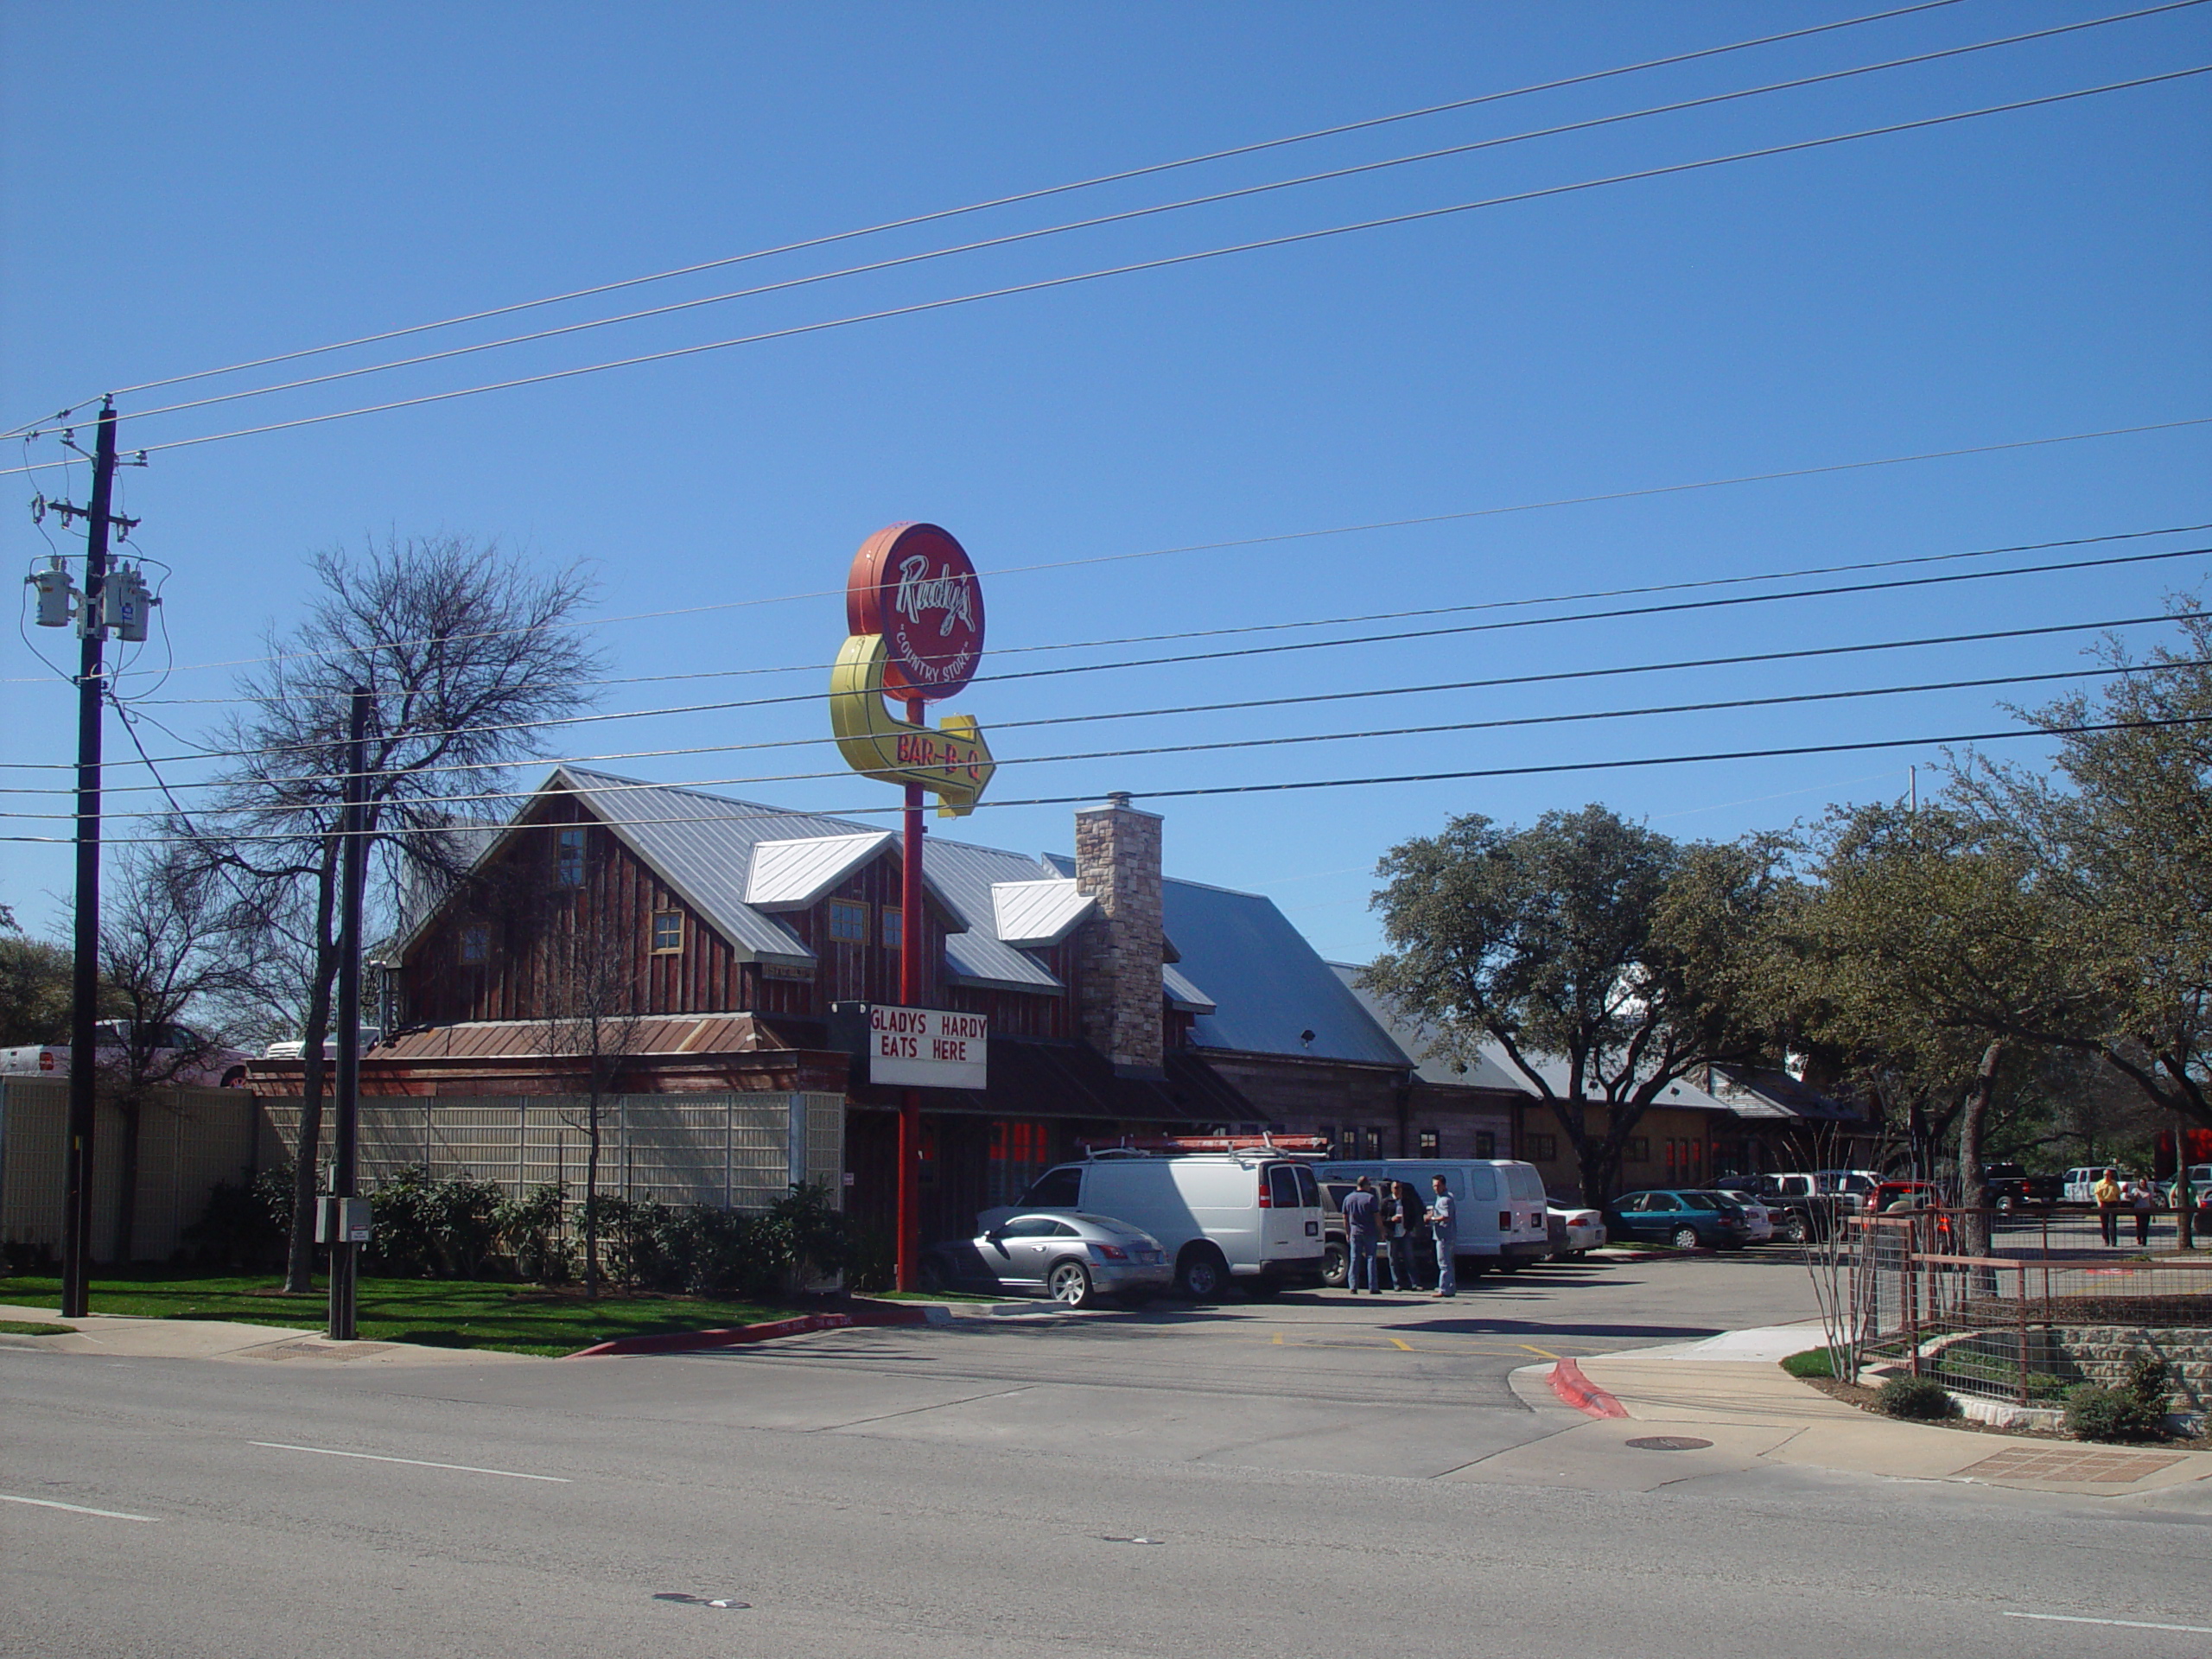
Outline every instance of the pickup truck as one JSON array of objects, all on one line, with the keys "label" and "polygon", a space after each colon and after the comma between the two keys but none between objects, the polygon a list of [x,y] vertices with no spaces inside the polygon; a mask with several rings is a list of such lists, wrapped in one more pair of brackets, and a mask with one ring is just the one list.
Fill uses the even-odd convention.
[{"label": "pickup truck", "polygon": [[2010,1162],[1997,1162],[1985,1165],[1983,1186],[1985,1205],[2005,1214],[2028,1208],[2051,1208],[2061,1202],[2063,1196],[2063,1178],[2058,1174],[2038,1175],[2028,1173],[2021,1164]]},{"label": "pickup truck", "polygon": [[[152,1029],[149,1072],[167,1083],[201,1086],[236,1086],[243,1083],[248,1053],[214,1045],[187,1027],[170,1026]],[[71,1047],[65,1043],[0,1048],[0,1076],[67,1078],[71,1070]],[[96,1063],[104,1069],[122,1064],[126,1056],[130,1039],[127,1021],[108,1020],[95,1025]]]}]

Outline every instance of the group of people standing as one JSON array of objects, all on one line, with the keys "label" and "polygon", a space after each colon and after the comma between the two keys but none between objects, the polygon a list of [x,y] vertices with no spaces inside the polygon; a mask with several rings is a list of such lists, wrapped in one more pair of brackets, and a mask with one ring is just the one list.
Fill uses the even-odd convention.
[{"label": "group of people standing", "polygon": [[1433,1178],[1433,1192],[1426,1204],[1410,1183],[1385,1179],[1379,1192],[1370,1177],[1362,1175],[1340,1205],[1346,1233],[1348,1289],[1381,1294],[1380,1274],[1387,1267],[1395,1291],[1424,1290],[1415,1268],[1415,1245],[1425,1236],[1433,1243],[1437,1276],[1433,1294],[1442,1298],[1456,1295],[1457,1203],[1442,1174]]}]

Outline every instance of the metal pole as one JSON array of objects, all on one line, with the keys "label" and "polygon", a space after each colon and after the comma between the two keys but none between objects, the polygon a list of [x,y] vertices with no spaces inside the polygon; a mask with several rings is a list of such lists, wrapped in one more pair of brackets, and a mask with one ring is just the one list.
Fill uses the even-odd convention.
[{"label": "metal pole", "polygon": [[[366,728],[372,694],[358,685],[352,690],[341,824],[340,950],[337,981],[337,1048],[334,1098],[334,1193],[340,1216],[357,1192],[357,1143],[362,907],[365,860]],[[328,1335],[335,1341],[355,1338],[355,1296],[359,1249],[334,1228],[330,1245]]]},{"label": "metal pole", "polygon": [[[900,1000],[902,1006],[918,1007],[923,994],[923,887],[924,790],[918,784],[906,785],[903,826],[901,901]],[[896,1282],[899,1290],[913,1290],[917,1281],[918,1250],[918,1161],[920,1154],[919,1090],[910,1088],[902,1092],[898,1143]],[[918,726],[926,722],[926,701],[910,698],[907,704],[907,721]]]},{"label": "metal pole", "polygon": [[87,531],[79,675],[71,1064],[64,1170],[62,1317],[85,1318],[88,1306],[95,1107],[99,929],[99,877],[105,630],[100,625],[100,606],[107,573],[110,513],[117,450],[115,411],[111,399],[104,401],[98,425]]}]

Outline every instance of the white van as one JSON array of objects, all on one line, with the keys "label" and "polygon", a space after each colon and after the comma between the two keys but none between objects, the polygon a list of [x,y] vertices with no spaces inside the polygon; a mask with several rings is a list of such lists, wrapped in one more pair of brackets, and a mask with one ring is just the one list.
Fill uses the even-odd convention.
[{"label": "white van", "polygon": [[1287,1287],[1319,1287],[1322,1282],[1324,1249],[1322,1200],[1310,1162],[1264,1148],[1218,1152],[1160,1153],[1103,1149],[1081,1161],[1053,1166],[1038,1178],[1016,1205],[983,1211],[976,1218],[982,1232],[1017,1212],[1083,1213],[1114,1217],[1157,1236],[1175,1264],[1177,1289],[1193,1299],[1208,1300],[1232,1283],[1254,1296],[1269,1296]]},{"label": "white van", "polygon": [[1503,1160],[1330,1160],[1319,1164],[1316,1173],[1333,1188],[1366,1176],[1378,1186],[1384,1181],[1408,1183],[1427,1205],[1433,1195],[1433,1179],[1442,1175],[1456,1201],[1458,1220],[1455,1255],[1460,1274],[1471,1277],[1496,1266],[1509,1271],[1546,1259],[1550,1253],[1546,1193],[1539,1171],[1530,1163]]}]

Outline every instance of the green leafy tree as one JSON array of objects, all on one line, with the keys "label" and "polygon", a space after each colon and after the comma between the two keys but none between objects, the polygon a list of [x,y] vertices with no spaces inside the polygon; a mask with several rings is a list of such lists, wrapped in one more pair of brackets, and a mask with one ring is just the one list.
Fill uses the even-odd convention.
[{"label": "green leafy tree", "polygon": [[1586,1202],[1603,1203],[1615,1189],[1623,1150],[1646,1110],[1671,1085],[1711,1063],[1751,1063],[1771,1052],[1773,1033],[1758,998],[1769,919],[1787,888],[1776,846],[1767,841],[1684,846],[1593,804],[1576,812],[1550,812],[1526,830],[1505,828],[1477,813],[1454,818],[1441,833],[1394,847],[1377,868],[1387,884],[1374,896],[1392,950],[1369,968],[1364,982],[1438,1031],[1440,1053],[1465,1059],[1490,1045],[1548,1103],[1579,1160]]}]

